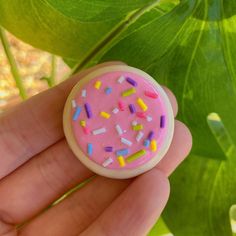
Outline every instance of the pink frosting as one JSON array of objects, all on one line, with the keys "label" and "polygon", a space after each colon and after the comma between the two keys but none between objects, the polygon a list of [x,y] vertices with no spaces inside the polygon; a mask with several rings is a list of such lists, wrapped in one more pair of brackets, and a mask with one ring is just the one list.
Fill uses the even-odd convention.
[{"label": "pink frosting", "polygon": [[[76,108],[71,108],[71,119],[73,132],[78,145],[86,156],[86,157],[100,165],[108,158],[112,158],[113,162],[104,168],[117,169],[133,169],[147,162],[156,155],[156,153],[161,146],[166,135],[166,123],[164,128],[160,128],[160,118],[162,115],[167,116],[166,111],[161,98],[156,87],[155,87],[146,79],[140,75],[129,72],[121,71],[116,71],[114,72],[109,72],[91,80],[79,90],[74,99],[76,103],[82,110],[77,120],[74,122],[72,118]],[[139,158],[121,167],[117,159],[116,151],[122,149],[129,149],[129,154],[123,157],[125,158],[142,149],[146,149],[146,154]],[[140,98],[144,101],[148,108],[145,114],[151,117],[151,121],[146,120],[148,119],[138,117],[136,113],[131,114],[128,104],[134,104],[137,112],[143,112],[139,105],[137,103],[137,98]],[[153,152],[150,148],[143,145],[144,141],[147,137],[150,131],[154,131],[154,138],[157,143],[157,151]],[[132,121],[136,121],[144,126],[142,131],[145,134],[139,142],[136,141],[136,137],[139,131],[134,131],[132,128]],[[125,80],[121,83],[117,82],[120,76],[129,77],[137,82],[137,87],[133,86]],[[121,92],[130,88],[136,88],[136,93],[126,97],[122,97]],[[119,111],[116,115],[112,112],[114,108],[119,108],[118,103],[121,100],[125,105],[124,111],[119,110]],[[92,118],[88,119],[84,106],[85,102],[90,105],[92,113]],[[145,96],[144,91],[150,91],[159,95],[156,99]],[[85,133],[80,123],[81,119],[86,121],[86,126],[90,131],[89,135]],[[106,128],[106,132],[95,136],[92,131],[103,127]],[[121,136],[133,143],[130,147],[121,142]],[[124,132],[120,137],[115,127],[118,123]],[[92,154],[90,157],[87,153],[87,147],[88,143],[92,144]],[[110,114],[110,118],[106,119],[101,116],[100,115],[101,110]],[[100,89],[96,89],[94,85],[97,80],[101,81],[101,85]],[[113,152],[106,152],[103,148],[107,146],[113,147]],[[112,90],[111,94],[106,94],[105,90],[109,86]],[[82,97],[82,90],[86,89],[86,97]]]}]

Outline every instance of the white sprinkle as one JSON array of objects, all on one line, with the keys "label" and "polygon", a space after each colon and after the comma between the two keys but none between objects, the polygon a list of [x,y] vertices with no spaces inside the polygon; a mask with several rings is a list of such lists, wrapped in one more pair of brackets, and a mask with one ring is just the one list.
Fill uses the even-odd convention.
[{"label": "white sprinkle", "polygon": [[113,159],[110,157],[108,158],[102,163],[103,167],[106,167],[112,163],[113,163]]},{"label": "white sprinkle", "polygon": [[124,138],[121,138],[121,141],[122,143],[127,145],[130,146],[132,145],[132,142]]},{"label": "white sprinkle", "polygon": [[146,118],[148,122],[152,121],[152,117],[151,116],[147,116]]},{"label": "white sprinkle", "polygon": [[77,101],[73,100],[70,102],[72,103],[72,107],[75,108],[76,108],[77,104],[76,106],[76,102]]},{"label": "white sprinkle", "polygon": [[115,114],[117,114],[119,111],[119,109],[117,108],[115,108],[111,111]]},{"label": "white sprinkle", "polygon": [[139,142],[142,138],[144,135],[145,134],[141,131],[139,131],[136,137],[136,141]]},{"label": "white sprinkle", "polygon": [[132,122],[132,126],[135,126],[139,123],[135,120],[133,121]]},{"label": "white sprinkle", "polygon": [[115,127],[117,131],[118,134],[121,135],[123,134],[123,130],[121,129],[120,125],[117,124]]},{"label": "white sprinkle", "polygon": [[93,135],[96,135],[101,134],[106,132],[106,128],[102,127],[104,128],[97,129],[92,131]]},{"label": "white sprinkle", "polygon": [[125,80],[125,77],[124,76],[120,76],[118,79],[118,81],[120,84],[124,82],[123,81]]},{"label": "white sprinkle", "polygon": [[86,97],[87,92],[86,91],[84,88],[82,91],[82,97]]}]

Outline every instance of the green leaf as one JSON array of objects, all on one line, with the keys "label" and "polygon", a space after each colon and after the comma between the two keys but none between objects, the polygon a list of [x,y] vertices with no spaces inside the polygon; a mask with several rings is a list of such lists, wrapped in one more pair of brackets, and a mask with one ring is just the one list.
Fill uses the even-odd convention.
[{"label": "green leaf", "polygon": [[159,218],[157,222],[150,232],[149,232],[148,236],[168,236],[169,233],[170,235],[170,231],[166,225],[163,219],[164,218]]},{"label": "green leaf", "polygon": [[88,55],[110,34],[121,26],[125,27],[125,24],[128,19],[127,15],[151,2],[151,0],[131,0],[133,1],[118,0],[114,1],[110,0],[103,1],[97,0],[68,1],[58,0],[33,0],[29,1],[13,0],[10,1],[0,0],[0,24],[8,30],[26,42],[40,48],[61,56],[81,60]]},{"label": "green leaf", "polygon": [[[164,216],[165,221],[174,235],[180,235],[203,236],[207,235],[222,236],[232,235],[229,219],[229,207],[236,202],[236,179],[235,175],[236,169],[236,154],[235,150],[236,136],[236,94],[235,90],[236,52],[235,41],[236,37],[236,24],[235,20],[236,2],[216,0],[212,1],[194,0],[184,1],[171,12],[153,21],[124,38],[114,46],[102,57],[101,61],[117,58],[146,71],[152,75],[155,79],[171,88],[176,95],[179,103],[179,113],[178,118],[185,122],[190,128],[193,136],[193,147],[192,154],[189,158],[175,173],[171,179],[172,192],[169,204]],[[220,126],[207,121],[208,115],[214,112],[218,113],[221,118],[224,129]],[[227,130],[221,138],[216,136],[223,130]],[[228,141],[223,142],[226,136]]]}]

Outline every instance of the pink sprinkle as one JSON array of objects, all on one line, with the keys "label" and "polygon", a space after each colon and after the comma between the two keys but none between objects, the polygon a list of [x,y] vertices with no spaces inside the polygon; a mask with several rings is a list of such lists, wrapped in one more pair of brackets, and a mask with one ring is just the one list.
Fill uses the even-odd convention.
[{"label": "pink sprinkle", "polygon": [[90,132],[89,128],[87,127],[83,127],[83,130],[85,134],[89,134]]},{"label": "pink sprinkle", "polygon": [[148,97],[155,99],[159,96],[155,93],[149,91],[145,91],[144,94]]},{"label": "pink sprinkle", "polygon": [[136,115],[140,118],[146,118],[146,114],[143,112],[136,112]]},{"label": "pink sprinkle", "polygon": [[119,101],[118,104],[119,109],[122,111],[126,110],[125,109],[125,104],[121,101]]}]

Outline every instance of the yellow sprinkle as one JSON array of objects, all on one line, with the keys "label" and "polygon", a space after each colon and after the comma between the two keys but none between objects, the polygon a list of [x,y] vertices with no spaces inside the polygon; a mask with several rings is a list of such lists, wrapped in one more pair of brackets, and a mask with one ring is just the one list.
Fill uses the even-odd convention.
[{"label": "yellow sprinkle", "polygon": [[117,158],[119,163],[121,167],[124,167],[125,165],[125,161],[123,157],[124,156],[118,156]]},{"label": "yellow sprinkle", "polygon": [[156,140],[152,140],[150,146],[152,151],[155,152],[157,149],[157,145]]},{"label": "yellow sprinkle", "polygon": [[86,121],[85,120],[81,120],[80,123],[81,126],[84,127],[86,126]]},{"label": "yellow sprinkle", "polygon": [[141,98],[138,98],[137,101],[138,104],[143,111],[145,111],[149,108],[147,106]]},{"label": "yellow sprinkle", "polygon": [[129,96],[135,93],[136,93],[136,89],[135,88],[132,88],[128,89],[122,92],[122,96],[124,97]]},{"label": "yellow sprinkle", "polygon": [[138,131],[143,129],[143,125],[139,124],[138,124],[134,126],[133,125],[133,129],[134,131]]},{"label": "yellow sprinkle", "polygon": [[101,85],[101,81],[96,81],[94,86],[96,89],[100,89]]},{"label": "yellow sprinkle", "polygon": [[104,118],[109,119],[110,118],[110,114],[106,112],[102,112],[104,111],[100,112],[100,115]]}]

